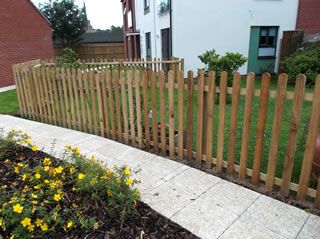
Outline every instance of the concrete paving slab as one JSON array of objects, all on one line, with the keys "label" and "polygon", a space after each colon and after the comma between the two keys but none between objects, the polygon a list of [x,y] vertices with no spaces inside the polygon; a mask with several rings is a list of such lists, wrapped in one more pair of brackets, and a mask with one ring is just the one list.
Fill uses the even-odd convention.
[{"label": "concrete paving slab", "polygon": [[[185,171],[188,167],[182,164],[169,160],[163,158],[158,156],[149,160],[148,162],[143,164],[139,167],[144,174],[161,179],[169,180],[170,178],[175,176],[176,175],[180,172],[179,169],[184,169]],[[166,177],[169,176],[171,177]]]},{"label": "concrete paving slab", "polygon": [[168,218],[172,217],[175,214],[192,202],[194,199],[192,194],[186,191],[180,190],[166,182],[146,193],[142,195],[142,201],[147,204],[155,210],[159,212],[163,215]]},{"label": "concrete paving slab", "polygon": [[171,178],[168,182],[178,188],[189,191],[190,192],[196,196],[199,196],[205,192],[220,181],[221,179],[217,177],[208,174],[196,169],[192,168],[188,168],[188,169],[184,171],[180,174],[175,177]]},{"label": "concrete paving slab", "polygon": [[128,146],[114,141],[103,139],[105,140],[101,140],[100,145],[100,147],[96,148],[94,151],[98,153],[106,156],[112,158],[119,156],[129,150],[131,147]]},{"label": "concrete paving slab", "polygon": [[309,216],[307,213],[302,210],[286,204],[266,196],[261,195],[247,210],[242,216],[245,220],[249,221],[254,222],[269,230],[274,232],[286,238],[296,238],[299,232],[305,223]]},{"label": "concrete paving slab", "polygon": [[260,194],[253,191],[240,186],[229,182],[224,180],[221,180],[215,185],[200,197],[204,198],[203,199],[211,201],[211,202],[239,215],[241,215],[257,198]]},{"label": "concrete paving slab", "polygon": [[233,223],[219,238],[220,239],[236,239],[240,238],[251,239],[284,239],[287,237],[284,237],[263,227],[263,226],[257,224],[251,221],[247,221],[242,217],[241,217]]},{"label": "concrete paving slab", "polygon": [[310,215],[302,229],[299,234],[297,238],[298,239],[319,239],[320,237],[320,217],[314,215]]},{"label": "concrete paving slab", "polygon": [[201,198],[198,198],[176,214],[171,219],[175,222],[189,230],[201,238],[206,239],[211,239],[218,238],[238,217],[237,215],[219,206],[213,204],[209,201]]},{"label": "concrete paving slab", "polygon": [[157,157],[157,155],[153,154],[140,150],[134,148],[130,148],[130,149],[126,151],[120,155],[114,157],[115,160],[123,163],[127,163],[130,167],[135,168],[137,168],[143,164],[148,162],[150,160]]}]

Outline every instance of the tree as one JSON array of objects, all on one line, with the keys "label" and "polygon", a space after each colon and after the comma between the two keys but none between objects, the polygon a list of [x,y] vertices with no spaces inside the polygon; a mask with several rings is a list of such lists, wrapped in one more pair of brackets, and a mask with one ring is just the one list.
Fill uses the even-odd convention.
[{"label": "tree", "polygon": [[116,26],[112,25],[110,28],[110,29],[103,30],[101,29],[97,29],[94,31],[99,32],[110,32],[108,33],[120,32],[122,33],[123,32],[123,28],[120,26]]},{"label": "tree", "polygon": [[75,44],[80,42],[81,36],[85,31],[87,24],[87,18],[86,13],[85,6],[80,9],[76,4],[75,6],[74,0],[60,0],[62,1],[54,0],[55,1],[50,0],[50,1],[44,4],[40,4],[40,9],[43,15],[51,22],[52,32],[52,36],[54,40],[60,41],[65,46],[68,44]]}]

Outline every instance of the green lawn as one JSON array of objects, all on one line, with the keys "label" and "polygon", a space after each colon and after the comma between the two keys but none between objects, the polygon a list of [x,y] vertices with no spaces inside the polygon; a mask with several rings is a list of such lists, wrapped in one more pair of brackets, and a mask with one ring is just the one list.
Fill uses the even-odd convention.
[{"label": "green lawn", "polygon": [[19,109],[19,106],[16,93],[16,90],[12,90],[8,91],[0,93],[0,114],[10,114],[17,113]]}]

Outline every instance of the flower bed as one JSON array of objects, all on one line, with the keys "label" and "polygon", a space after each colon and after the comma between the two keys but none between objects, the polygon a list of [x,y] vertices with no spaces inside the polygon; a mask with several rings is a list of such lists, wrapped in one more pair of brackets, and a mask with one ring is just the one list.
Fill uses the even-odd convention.
[{"label": "flower bed", "polygon": [[0,234],[5,238],[98,238],[112,237],[127,238],[135,238],[144,235],[152,235],[156,237],[175,238],[195,238],[191,233],[171,222],[155,212],[146,205],[139,201],[140,194],[138,189],[134,189],[134,185],[140,183],[135,179],[131,179],[132,173],[126,166],[116,167],[112,170],[106,167],[93,157],[89,159],[80,153],[79,149],[66,145],[62,161],[37,150],[37,146],[31,144],[31,138],[26,132],[11,130],[6,137],[0,137],[0,206]]}]

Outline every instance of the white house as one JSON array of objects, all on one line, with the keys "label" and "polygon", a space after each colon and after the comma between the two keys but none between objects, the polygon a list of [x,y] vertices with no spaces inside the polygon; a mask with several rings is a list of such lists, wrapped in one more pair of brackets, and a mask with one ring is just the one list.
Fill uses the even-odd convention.
[{"label": "white house", "polygon": [[259,72],[266,69],[272,72],[277,72],[279,63],[280,53],[280,47],[283,31],[295,30],[298,10],[299,0],[178,0],[135,0],[136,31],[140,33],[140,44],[141,58],[167,58],[173,56],[185,59],[185,69],[196,71],[203,66],[202,62],[197,58],[207,50],[216,49],[218,54],[223,55],[227,52],[238,52],[249,58],[248,62],[239,70],[243,74],[250,72]]}]

